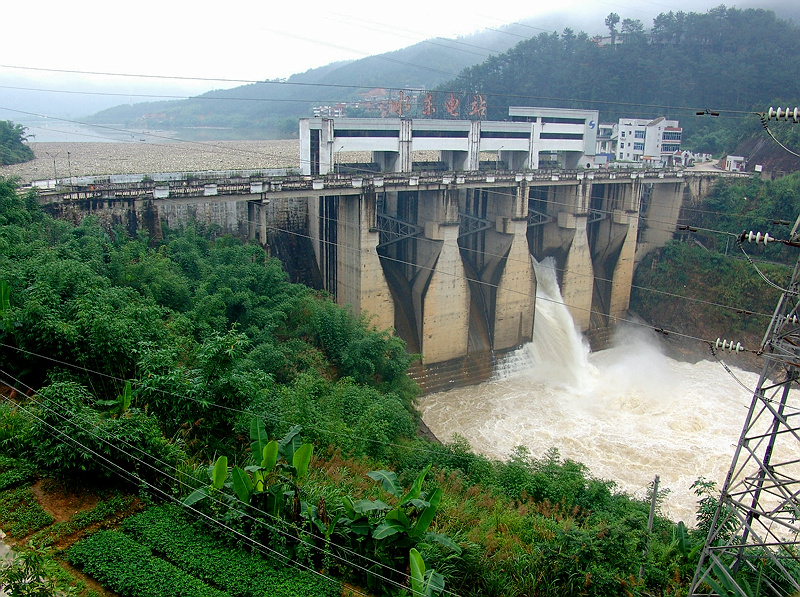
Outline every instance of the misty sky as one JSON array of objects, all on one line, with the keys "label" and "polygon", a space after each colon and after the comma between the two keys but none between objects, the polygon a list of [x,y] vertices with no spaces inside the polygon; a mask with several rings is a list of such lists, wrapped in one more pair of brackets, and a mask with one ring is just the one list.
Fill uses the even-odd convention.
[{"label": "misty sky", "polygon": [[44,2],[10,2],[3,9],[4,22],[16,24],[5,28],[0,41],[0,60],[3,64],[65,69],[260,80],[285,76],[338,60],[350,60],[403,47],[436,36],[452,37],[542,14],[556,7],[582,13],[591,5],[604,11],[643,12],[635,8],[644,3],[621,0],[613,5],[579,0],[542,1],[498,0],[491,2],[435,2],[412,0],[390,2],[354,0],[349,2],[287,2],[240,0],[213,3],[143,0],[132,3],[113,3],[82,0],[63,2],[48,0]]},{"label": "misty sky", "polygon": [[[45,89],[130,93],[132,97],[106,98],[113,105],[146,100],[132,95],[142,91],[190,95],[239,85],[235,82],[280,78],[339,60],[350,60],[405,47],[436,36],[451,38],[537,16],[541,27],[561,31],[565,25],[594,34],[604,32],[603,17],[612,11],[624,18],[638,18],[649,28],[655,15],[670,10],[703,10],[722,2],[710,0],[612,0],[604,3],[597,0],[495,0],[490,2],[409,0],[390,2],[354,0],[347,2],[287,2],[239,0],[210,4],[169,0],[139,0],[135,3],[114,3],[84,0],[8,3],[3,8],[4,31],[0,39],[0,107],[46,109],[49,102],[54,114],[59,102],[68,99],[64,93],[46,95]],[[151,75],[168,78],[102,77],[35,69],[55,69]],[[532,36],[541,32],[532,26],[516,32]],[[194,77],[229,79],[233,81],[195,81]],[[14,118],[2,109],[0,118]],[[768,0],[753,0],[751,4],[762,4]]]}]

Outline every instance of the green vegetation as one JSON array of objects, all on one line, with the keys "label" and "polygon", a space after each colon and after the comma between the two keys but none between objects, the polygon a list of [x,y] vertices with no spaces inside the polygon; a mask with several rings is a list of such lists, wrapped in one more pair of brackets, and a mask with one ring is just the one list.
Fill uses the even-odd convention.
[{"label": "green vegetation", "polygon": [[[791,279],[790,258],[795,257],[778,243],[766,245],[739,240],[743,231],[769,233],[772,238],[786,239],[800,209],[800,175],[795,174],[775,181],[762,181],[755,177],[747,181],[719,181],[707,199],[695,209],[686,210],[684,216],[698,230],[688,231],[682,241],[672,242],[662,250],[646,256],[636,271],[630,306],[654,325],[713,339],[723,330],[727,338],[735,337],[749,348],[758,348],[780,293],[778,288],[785,288]],[[735,309],[707,304],[697,304],[687,309],[685,302],[674,301],[669,295],[655,293],[646,289],[690,295],[695,298]],[[762,273],[772,284],[767,284],[750,263],[753,259]],[[692,292],[680,292],[684,288],[690,288]]]},{"label": "green vegetation", "polygon": [[239,549],[231,549],[230,544],[212,537],[203,529],[192,525],[192,520],[176,507],[154,508],[126,520],[123,526],[124,533],[206,583],[220,588],[233,597],[254,597],[262,595],[331,596],[339,595],[341,591],[340,583],[333,579],[312,575],[301,570],[285,569],[279,564],[264,558],[257,552],[253,553]]},{"label": "green vegetation", "polygon": [[3,528],[9,535],[17,537],[24,537],[53,523],[53,518],[41,507],[28,487],[20,487],[16,489],[4,491],[0,498],[0,518],[3,522]]},{"label": "green vegetation", "polygon": [[[689,106],[690,110],[665,115],[679,120],[684,129],[684,146],[697,151],[717,153],[732,149],[746,131],[757,131],[760,123],[754,115],[747,121],[728,115],[719,119],[694,115],[697,110],[766,110],[765,98],[783,98],[794,106],[800,98],[800,65],[773,71],[755,67],[769,62],[772,57],[800,52],[800,38],[797,25],[780,19],[771,11],[760,9],[739,9],[720,6],[705,13],[663,13],[656,17],[648,36],[639,20],[624,19],[616,44],[598,45],[585,33],[565,29],[562,34],[545,33],[521,42],[509,51],[463,71],[458,77],[440,86],[441,90],[462,90],[468,93],[492,92],[488,116],[493,119],[506,119],[509,105],[528,105],[600,109],[602,121],[613,122],[622,117],[652,118],[663,114],[650,106]],[[620,17],[605,21],[615,30]]]},{"label": "green vegetation", "polygon": [[[0,479],[7,487],[0,499],[0,525],[16,539],[61,546],[80,539],[67,553],[54,552],[121,595],[177,595],[183,586],[196,595],[283,594],[300,596],[337,593],[343,580],[380,595],[441,594],[443,589],[464,596],[685,595],[704,534],[657,516],[652,535],[647,530],[649,503],[620,493],[612,482],[596,479],[581,463],[562,459],[556,451],[536,456],[519,447],[505,463],[475,455],[461,438],[442,445],[416,437],[415,387],[405,374],[410,359],[400,341],[307,288],[289,283],[279,265],[261,249],[196,227],[167,232],[159,242],[104,230],[91,218],[76,226],[44,216],[30,197],[19,196],[13,183],[0,179],[0,421]],[[57,477],[65,484],[90,485],[112,492],[91,511],[57,524],[38,504],[28,485],[35,474]],[[147,509],[116,527],[119,518],[133,509],[129,498],[112,496],[137,494]]]},{"label": "green vegetation", "polygon": [[51,556],[51,551],[40,547],[31,541],[25,546],[17,549],[10,555],[10,559],[5,559],[0,565],[0,590],[10,597],[72,597],[77,594],[76,587],[72,586],[63,580],[63,573]]},{"label": "green vegetation", "polygon": [[19,124],[16,124],[11,121],[0,121],[0,165],[10,165],[32,160],[34,157],[33,150],[24,142],[27,140],[25,132],[26,128]]},{"label": "green vegetation", "polygon": [[177,597],[188,594],[204,597],[227,597],[228,594],[213,588],[180,570],[168,562],[154,555],[151,550],[125,535],[112,531],[99,531],[73,547],[70,553],[70,562],[81,567],[85,572],[124,597]]}]

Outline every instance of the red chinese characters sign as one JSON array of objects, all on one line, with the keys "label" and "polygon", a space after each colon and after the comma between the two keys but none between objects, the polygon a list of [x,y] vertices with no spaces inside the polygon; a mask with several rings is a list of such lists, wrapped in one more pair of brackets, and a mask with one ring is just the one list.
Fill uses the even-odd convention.
[{"label": "red chinese characters sign", "polygon": [[460,99],[456,97],[453,93],[449,93],[449,99],[444,103],[445,110],[447,114],[454,118],[458,118],[459,116]]},{"label": "red chinese characters sign", "polygon": [[470,110],[468,114],[470,116],[475,116],[480,119],[486,117],[486,112],[487,106],[486,101],[482,95],[473,95],[470,104]]},{"label": "red chinese characters sign", "polygon": [[488,104],[484,94],[466,94],[462,95],[452,92],[441,93],[433,92],[426,92],[419,97],[416,114],[430,118],[439,118],[458,119],[463,118],[473,120],[485,119],[487,115]]}]

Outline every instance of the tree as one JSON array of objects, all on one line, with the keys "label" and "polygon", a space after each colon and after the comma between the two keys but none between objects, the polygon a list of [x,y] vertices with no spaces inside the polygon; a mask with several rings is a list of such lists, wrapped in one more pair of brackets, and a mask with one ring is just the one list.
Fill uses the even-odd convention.
[{"label": "tree", "polygon": [[645,31],[643,23],[637,19],[626,18],[622,22],[621,31],[624,37],[624,41],[627,43],[629,42],[643,40],[644,38]]},{"label": "tree", "polygon": [[50,550],[36,546],[31,540],[25,548],[12,552],[11,557],[0,565],[0,589],[11,597],[69,597],[77,594],[74,588],[52,580],[58,569],[57,564],[50,558]]},{"label": "tree", "polygon": [[617,13],[613,12],[607,16],[605,20],[605,24],[609,29],[610,34],[611,38],[611,45],[614,46],[617,33],[616,26],[620,21],[620,17]]},{"label": "tree", "polygon": [[25,144],[27,137],[25,133],[26,128],[19,124],[15,124],[11,121],[0,121],[0,164],[5,165],[9,165],[28,161],[34,159],[34,154],[31,148]]}]

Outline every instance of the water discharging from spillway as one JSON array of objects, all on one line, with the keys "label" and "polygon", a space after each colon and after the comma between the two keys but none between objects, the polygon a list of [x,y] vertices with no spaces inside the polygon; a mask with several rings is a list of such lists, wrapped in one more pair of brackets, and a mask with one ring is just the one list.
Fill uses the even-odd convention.
[{"label": "water discharging from spillway", "polygon": [[[619,488],[642,499],[655,475],[661,476],[661,488],[671,489],[662,513],[693,526],[697,500],[690,487],[700,476],[723,483],[753,393],[742,387],[717,361],[682,362],[666,357],[660,350],[657,339],[636,328],[620,331],[613,348],[591,354],[575,328],[558,290],[552,262],[536,263],[537,289],[534,341],[507,357],[493,380],[477,385],[421,397],[420,406],[425,422],[442,441],[449,441],[455,432],[467,438],[475,451],[497,458],[505,458],[515,446],[526,445],[536,458],[555,446],[564,457],[585,463],[594,477],[616,481]],[[737,378],[749,388],[756,387],[758,375],[731,367]]]},{"label": "water discharging from spillway", "polygon": [[548,257],[540,264],[533,258],[533,263],[537,281],[536,300],[536,310],[534,324],[534,340],[506,358],[497,368],[497,378],[505,379],[524,372],[538,381],[579,387],[583,385],[592,368],[589,362],[589,347],[575,326],[568,309],[564,303],[558,286],[554,260]]}]

